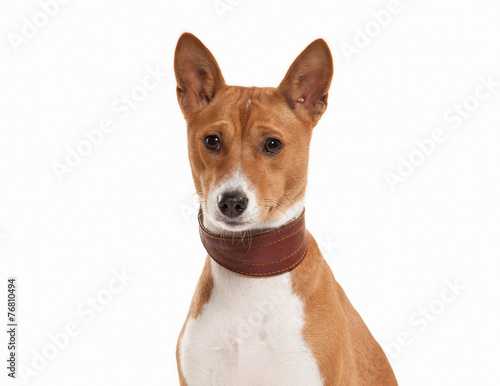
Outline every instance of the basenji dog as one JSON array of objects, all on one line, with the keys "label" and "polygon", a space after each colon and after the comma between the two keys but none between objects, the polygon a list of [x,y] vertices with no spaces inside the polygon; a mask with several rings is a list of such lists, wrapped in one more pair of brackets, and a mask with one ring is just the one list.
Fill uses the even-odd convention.
[{"label": "basenji dog", "polygon": [[177,359],[180,384],[192,386],[217,385],[243,386],[250,385],[279,386],[354,385],[398,385],[386,356],[335,279],[312,236],[305,228],[304,196],[306,187],[309,145],[313,129],[326,109],[328,93],[333,74],[333,60],[327,44],[321,39],[315,40],[295,59],[278,88],[227,86],[213,54],[193,35],[185,32],[179,39],[174,58],[178,102],[187,123],[189,159],[195,186],[201,202],[199,219],[201,241],[208,254],[177,344]]}]

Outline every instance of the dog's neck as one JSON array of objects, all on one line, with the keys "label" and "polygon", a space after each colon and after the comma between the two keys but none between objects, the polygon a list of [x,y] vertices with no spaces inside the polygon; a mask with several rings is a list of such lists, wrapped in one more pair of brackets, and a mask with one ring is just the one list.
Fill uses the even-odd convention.
[{"label": "dog's neck", "polygon": [[210,257],[221,267],[243,276],[258,277],[274,276],[289,272],[297,267],[304,259],[308,250],[308,239],[305,224],[305,214],[304,209],[298,216],[294,213],[299,207],[292,208],[291,214],[285,213],[280,217],[280,222],[276,221],[270,226],[261,226],[253,230],[230,235],[225,234],[215,234],[205,227],[203,213],[200,213],[200,235],[202,242]]}]

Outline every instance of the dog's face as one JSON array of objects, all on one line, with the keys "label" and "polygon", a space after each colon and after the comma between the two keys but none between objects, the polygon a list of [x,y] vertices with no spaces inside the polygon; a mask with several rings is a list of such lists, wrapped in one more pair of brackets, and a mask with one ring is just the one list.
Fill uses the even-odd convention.
[{"label": "dog's face", "polygon": [[251,88],[230,86],[226,85],[216,61],[206,47],[192,34],[183,34],[179,40],[175,54],[175,68],[178,100],[187,122],[189,154],[193,177],[197,192],[202,200],[202,207],[205,218],[211,225],[221,230],[239,231],[272,227],[283,218],[292,214],[303,198],[306,186],[309,145],[313,128],[326,109],[328,92],[333,73],[333,64],[329,48],[323,40],[316,40],[304,50],[294,62],[278,88]]}]

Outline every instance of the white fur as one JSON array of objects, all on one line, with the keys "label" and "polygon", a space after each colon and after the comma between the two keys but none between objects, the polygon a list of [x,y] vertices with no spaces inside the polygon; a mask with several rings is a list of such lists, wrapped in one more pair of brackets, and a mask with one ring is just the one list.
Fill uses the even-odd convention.
[{"label": "white fur", "polygon": [[[239,167],[230,175],[215,186],[209,193],[206,202],[202,201],[202,208],[204,216],[204,225],[210,232],[221,234],[228,234],[228,232],[239,232],[251,230],[264,230],[278,227],[298,217],[302,212],[304,206],[303,199],[297,202],[287,208],[282,216],[273,221],[258,221],[262,210],[259,206],[257,190],[253,187]],[[218,207],[218,198],[223,192],[239,191],[247,197],[248,201],[245,211],[237,218],[241,223],[241,225],[230,225],[225,222],[226,218],[220,211]]]},{"label": "white fur", "polygon": [[[202,202],[202,210],[203,208],[205,226],[210,230],[217,233],[221,233],[224,231],[242,231],[248,229],[249,225],[253,224],[259,220],[260,210],[258,206],[258,199],[256,190],[249,182],[239,167],[236,170],[236,171],[220,182],[209,192],[206,202]],[[229,225],[224,221],[228,218],[221,213],[218,207],[218,197],[224,192],[239,191],[245,195],[248,200],[246,210],[236,219],[242,224],[237,226],[233,225]]]},{"label": "white fur", "polygon": [[290,273],[268,278],[255,278],[243,276],[232,272],[212,261],[214,285],[210,299],[197,319],[189,318],[180,346],[180,360],[182,372],[189,386],[221,385],[254,386],[318,386],[323,384],[317,363],[305,343],[301,333],[304,324],[303,311],[303,303],[297,295],[292,292]]},{"label": "white fur", "polygon": [[[234,386],[318,386],[323,384],[317,363],[302,337],[302,329],[304,325],[304,305],[300,298],[293,293],[290,272],[273,277],[261,278],[248,277],[235,273],[211,261],[214,286],[209,300],[204,306],[202,312],[197,319],[190,318],[187,322],[185,331],[180,344],[180,360],[181,370],[189,386],[223,385]],[[206,227],[214,233],[224,229],[227,233],[228,228],[216,220],[218,215],[216,201],[219,194],[226,190],[239,189],[249,197],[247,209],[242,215],[246,215],[247,222],[253,220],[245,229],[258,229],[278,227],[299,216],[303,208],[303,201],[294,204],[277,220],[268,223],[258,222],[259,208],[255,191],[239,169],[234,175],[222,182],[209,194],[207,207],[203,207]]]}]

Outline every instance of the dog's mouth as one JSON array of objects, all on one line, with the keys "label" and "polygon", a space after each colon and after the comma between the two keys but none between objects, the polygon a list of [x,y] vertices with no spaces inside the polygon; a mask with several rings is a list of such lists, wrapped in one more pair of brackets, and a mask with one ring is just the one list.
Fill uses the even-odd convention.
[{"label": "dog's mouth", "polygon": [[250,222],[238,220],[230,220],[220,219],[218,221],[228,226],[237,226],[246,225],[250,224]]},{"label": "dog's mouth", "polygon": [[240,216],[231,218],[215,210],[211,210],[202,205],[204,221],[206,226],[212,231],[217,233],[232,232],[244,232],[252,229],[259,223],[260,219],[255,214],[259,213],[245,213]]},{"label": "dog's mouth", "polygon": [[243,219],[230,219],[222,217],[217,216],[215,220],[215,222],[220,228],[225,229],[231,231],[242,231],[246,230],[251,227],[254,223],[254,222]]}]

